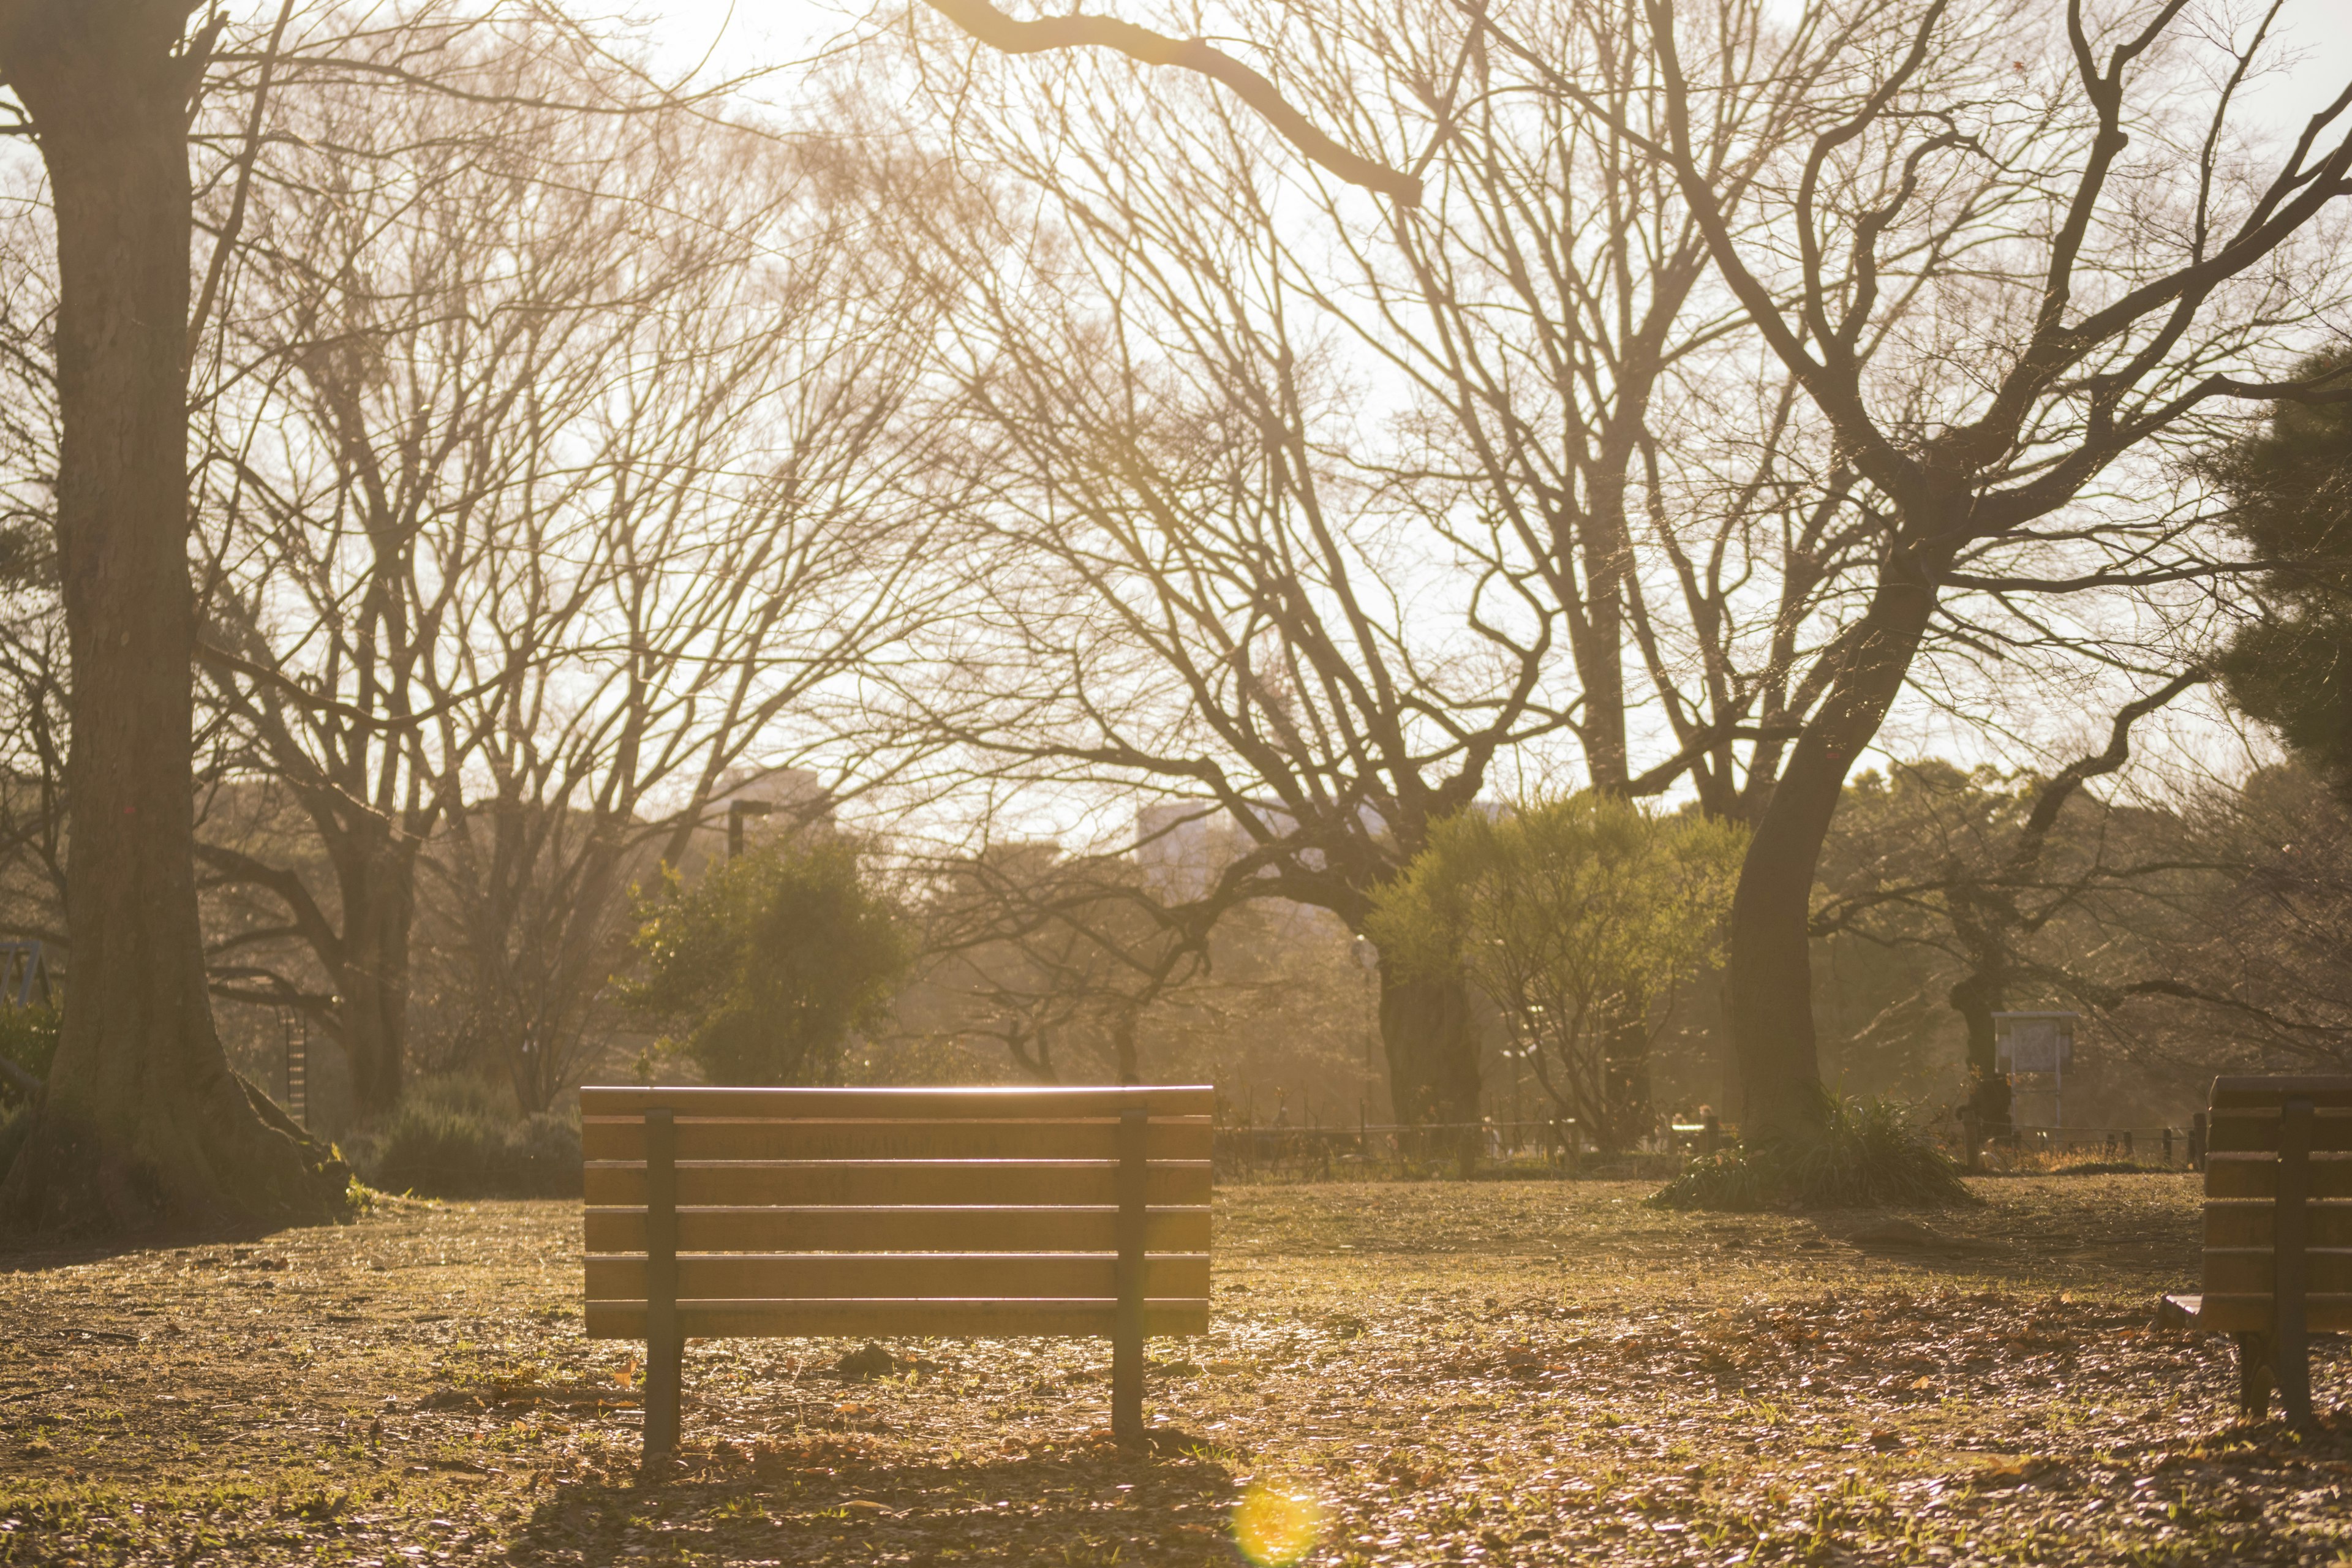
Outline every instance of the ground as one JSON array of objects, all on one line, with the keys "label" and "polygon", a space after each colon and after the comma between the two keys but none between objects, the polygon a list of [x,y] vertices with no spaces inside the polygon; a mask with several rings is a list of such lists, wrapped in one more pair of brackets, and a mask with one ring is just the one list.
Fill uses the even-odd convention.
[{"label": "ground", "polygon": [[[899,1371],[858,1383],[835,1369],[851,1342],[700,1342],[688,1350],[685,1458],[658,1489],[639,1488],[633,1347],[581,1337],[576,1204],[386,1205],[353,1226],[286,1232],[249,1246],[0,1258],[0,1563],[1232,1563],[1236,1517],[1257,1521],[1260,1557],[1284,1557],[1283,1499],[1308,1499],[1311,1563],[2352,1563],[2352,1420],[2305,1441],[2274,1425],[2234,1426],[2228,1346],[2148,1329],[2156,1293],[2195,1279],[2197,1186],[2186,1176],[2110,1175],[1984,1180],[1981,1209],[1924,1218],[1924,1235],[1869,1215],[1695,1216],[1643,1209],[1638,1185],[1541,1182],[1234,1188],[1219,1197],[1214,1329],[1206,1342],[1156,1342],[1149,1405],[1165,1452],[1126,1455],[1106,1441],[1108,1351],[1093,1342],[892,1342]],[[2316,1372],[2322,1408],[2345,1401],[2347,1375],[2332,1350]]]}]

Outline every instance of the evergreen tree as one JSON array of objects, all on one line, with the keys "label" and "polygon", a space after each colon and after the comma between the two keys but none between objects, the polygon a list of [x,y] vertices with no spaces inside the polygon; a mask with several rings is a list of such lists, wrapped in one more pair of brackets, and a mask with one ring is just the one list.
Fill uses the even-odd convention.
[{"label": "evergreen tree", "polygon": [[[2259,583],[2256,617],[2237,630],[2215,662],[2227,699],[2242,711],[2276,730],[2291,753],[2329,779],[2340,795],[2352,801],[2352,401],[2280,402],[2263,430],[2223,449],[2202,464],[2204,474],[2229,497],[2228,524],[2266,570]],[[2326,384],[2338,395],[2352,395],[2352,352],[2338,352],[2304,367],[2305,378],[2333,377]]]},{"label": "evergreen tree", "polygon": [[874,1026],[912,960],[913,943],[896,907],[871,887],[854,845],[830,839],[809,847],[784,842],[763,846],[710,869],[689,889],[671,872],[661,891],[641,905],[643,923],[635,942],[646,973],[622,989],[625,1000],[662,1031],[664,1048],[697,1062],[711,1083],[755,1086],[839,1083],[844,1047],[854,1030]]}]

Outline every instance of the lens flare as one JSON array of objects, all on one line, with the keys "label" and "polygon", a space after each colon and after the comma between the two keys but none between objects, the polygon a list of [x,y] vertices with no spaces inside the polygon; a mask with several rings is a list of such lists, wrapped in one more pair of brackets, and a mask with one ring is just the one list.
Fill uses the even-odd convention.
[{"label": "lens flare", "polygon": [[1323,1507],[1314,1496],[1280,1491],[1261,1484],[1249,1487],[1235,1511],[1233,1527],[1235,1544],[1244,1560],[1259,1568],[1286,1568],[1304,1560],[1313,1550],[1320,1537],[1323,1521]]}]

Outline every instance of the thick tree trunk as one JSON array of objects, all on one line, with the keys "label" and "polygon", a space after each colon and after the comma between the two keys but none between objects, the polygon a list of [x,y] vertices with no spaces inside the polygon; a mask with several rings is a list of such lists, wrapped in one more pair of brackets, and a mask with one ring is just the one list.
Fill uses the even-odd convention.
[{"label": "thick tree trunk", "polygon": [[185,135],[191,67],[175,55],[185,9],[146,0],[0,0],[0,70],[33,118],[53,192],[61,287],[55,341],[63,430],[56,524],[73,675],[67,918],[71,942],[59,1050],[32,1123],[0,1188],[0,1225],[47,1231],[117,1231],[325,1218],[341,1200],[341,1173],[323,1167],[288,1121],[230,1070],[211,1021],[194,887],[191,776],[194,605],[186,552],[191,522],[186,463],[186,326],[190,275],[191,197]]},{"label": "thick tree trunk", "polygon": [[[1480,1079],[1477,1040],[1465,985],[1459,980],[1437,981],[1401,976],[1385,964],[1381,968],[1380,1026],[1389,1068],[1391,1099],[1397,1121],[1407,1125],[1476,1122]],[[1464,1138],[1465,1148],[1475,1148],[1475,1131]]]},{"label": "thick tree trunk", "polygon": [[1797,742],[1751,837],[1731,910],[1726,985],[1729,1031],[1739,1067],[1743,1135],[1752,1139],[1801,1134],[1819,1125],[1825,1107],[1811,1008],[1810,962],[1810,901],[1822,847],[1853,760],[1874,736],[1907,674],[1935,605],[1935,589],[1899,557],[1885,568],[1864,625],[1831,691]]}]

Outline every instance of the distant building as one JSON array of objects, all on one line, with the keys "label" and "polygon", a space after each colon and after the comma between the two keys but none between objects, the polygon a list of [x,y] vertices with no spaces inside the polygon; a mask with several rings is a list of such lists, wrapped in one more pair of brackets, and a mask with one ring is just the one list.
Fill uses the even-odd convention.
[{"label": "distant building", "polygon": [[[1134,855],[1150,889],[1164,900],[1187,900],[1203,897],[1225,868],[1258,847],[1262,837],[1278,838],[1296,830],[1297,820],[1286,808],[1272,802],[1249,801],[1245,808],[1255,816],[1259,833],[1254,833],[1225,808],[1209,801],[1160,803],[1139,808]],[[1377,808],[1368,804],[1358,808],[1358,819],[1368,835],[1377,837],[1389,831]],[[1507,813],[1510,808],[1502,803],[1480,799],[1468,809],[1492,816]],[[1311,869],[1321,868],[1322,852],[1309,848],[1297,854],[1298,864]]]}]

